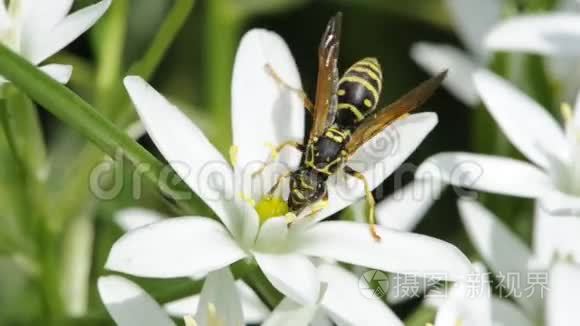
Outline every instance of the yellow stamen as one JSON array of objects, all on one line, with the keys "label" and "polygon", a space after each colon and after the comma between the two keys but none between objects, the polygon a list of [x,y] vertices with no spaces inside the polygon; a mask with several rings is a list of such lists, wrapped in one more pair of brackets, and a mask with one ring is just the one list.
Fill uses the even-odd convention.
[{"label": "yellow stamen", "polygon": [[214,304],[212,303],[208,303],[208,326],[223,326],[224,324],[222,320],[217,316],[217,310]]},{"label": "yellow stamen", "polygon": [[198,326],[197,322],[195,320],[192,316],[184,316],[185,326]]},{"label": "yellow stamen", "polygon": [[261,224],[273,217],[285,216],[289,211],[288,205],[284,199],[278,196],[263,196],[258,202],[255,207],[256,210],[260,218]]},{"label": "yellow stamen", "polygon": [[567,123],[573,119],[573,111],[570,105],[569,104],[564,102],[564,103],[561,104],[560,108],[561,114],[565,123]]},{"label": "yellow stamen", "polygon": [[236,166],[237,164],[238,159],[239,147],[235,145],[232,145],[229,150],[229,154],[230,162],[232,165],[232,166]]}]

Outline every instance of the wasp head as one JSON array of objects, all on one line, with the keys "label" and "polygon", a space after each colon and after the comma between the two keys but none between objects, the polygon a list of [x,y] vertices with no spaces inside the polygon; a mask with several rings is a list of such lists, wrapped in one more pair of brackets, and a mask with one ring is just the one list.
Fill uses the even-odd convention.
[{"label": "wasp head", "polygon": [[290,192],[288,202],[289,210],[297,213],[306,207],[317,202],[325,196],[327,191],[326,184],[326,178],[320,173],[315,170],[308,168],[300,168],[292,173],[290,177]]}]

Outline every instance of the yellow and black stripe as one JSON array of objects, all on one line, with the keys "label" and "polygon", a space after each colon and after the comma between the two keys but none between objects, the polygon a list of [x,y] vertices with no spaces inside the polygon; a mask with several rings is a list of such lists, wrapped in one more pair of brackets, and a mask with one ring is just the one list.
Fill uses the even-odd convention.
[{"label": "yellow and black stripe", "polygon": [[382,74],[380,65],[376,58],[366,58],[357,62],[348,69],[339,81],[337,93],[338,97],[338,110],[335,122],[341,128],[350,129],[354,129],[357,125],[367,114],[375,109],[379,100],[382,86]]}]

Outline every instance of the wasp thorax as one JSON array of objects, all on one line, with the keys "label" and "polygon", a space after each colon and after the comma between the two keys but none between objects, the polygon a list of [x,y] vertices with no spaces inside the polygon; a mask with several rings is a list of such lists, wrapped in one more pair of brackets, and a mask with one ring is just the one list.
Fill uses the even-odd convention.
[{"label": "wasp thorax", "polygon": [[280,197],[271,195],[267,195],[262,197],[255,206],[255,208],[260,218],[260,222],[263,223],[269,219],[274,217],[278,217],[286,215],[289,211],[288,205],[284,199]]}]

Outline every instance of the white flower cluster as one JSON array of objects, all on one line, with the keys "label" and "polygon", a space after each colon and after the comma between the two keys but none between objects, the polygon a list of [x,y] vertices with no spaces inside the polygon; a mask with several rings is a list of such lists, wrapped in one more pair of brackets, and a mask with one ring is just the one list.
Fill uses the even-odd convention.
[{"label": "white flower cluster", "polygon": [[[530,296],[512,296],[513,302],[494,297],[466,301],[466,292],[459,287],[447,300],[433,300],[439,308],[436,325],[455,325],[462,322],[466,325],[572,325],[578,322],[578,311],[574,306],[575,296],[580,287],[580,194],[578,186],[580,182],[580,101],[573,106],[562,104],[562,124],[558,123],[544,108],[509,82],[484,68],[492,51],[518,52],[545,55],[552,76],[561,84],[561,96],[565,102],[578,89],[578,66],[580,58],[580,15],[577,1],[562,1],[555,12],[539,14],[517,15],[500,22],[502,2],[498,1],[481,1],[476,5],[460,0],[448,0],[447,4],[454,14],[458,32],[472,54],[468,55],[449,46],[420,43],[413,50],[413,58],[430,72],[442,66],[450,67],[450,77],[446,85],[452,93],[469,105],[474,107],[481,100],[506,137],[531,163],[502,157],[470,153],[440,153],[428,159],[417,171],[417,176],[436,174],[440,180],[455,186],[471,188],[480,191],[534,199],[536,204],[532,250],[491,212],[476,202],[464,199],[459,202],[460,214],[469,235],[481,256],[494,273],[514,273],[521,276],[541,272],[547,275],[547,292]],[[506,288],[514,293],[523,292],[530,284],[525,281],[510,283]],[[461,167],[479,166],[476,176],[474,170]],[[481,273],[485,273],[485,268],[478,266]]]}]

